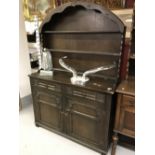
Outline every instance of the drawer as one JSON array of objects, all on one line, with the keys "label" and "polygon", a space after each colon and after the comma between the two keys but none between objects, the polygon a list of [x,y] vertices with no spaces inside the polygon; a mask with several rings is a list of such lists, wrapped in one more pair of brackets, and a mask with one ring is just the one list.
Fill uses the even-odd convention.
[{"label": "drawer", "polygon": [[102,100],[101,96],[97,94],[96,97],[98,96],[99,98],[99,100],[92,99],[84,97],[73,95],[66,95],[67,103],[66,107],[68,108],[68,107],[70,108],[71,106],[74,110],[74,108],[77,110],[79,110],[78,108],[80,107],[80,110],[85,111],[88,111],[86,110],[90,111],[90,108],[92,111],[92,108],[94,112],[94,110],[97,111],[102,111],[103,113],[105,112],[107,108],[107,104],[104,102],[98,102]]},{"label": "drawer", "polygon": [[135,104],[135,97],[127,95],[123,95],[122,100],[122,105],[125,106],[133,106],[134,108]]},{"label": "drawer", "polygon": [[96,107],[93,103],[88,101],[86,102],[85,100],[81,100],[74,98],[68,98],[68,105],[66,109],[68,110],[69,108],[73,113],[82,114],[80,115],[84,114],[88,116],[92,116],[96,117],[97,115],[97,111]]},{"label": "drawer", "polygon": [[41,90],[48,90],[57,92],[61,92],[61,86],[59,84],[48,82],[41,80],[31,80],[31,85],[40,89]]},{"label": "drawer", "polygon": [[48,94],[44,92],[40,92],[40,90],[37,94],[37,98],[38,102],[40,102],[46,104],[57,105],[61,104],[61,96],[53,94]]},{"label": "drawer", "polygon": [[96,93],[94,92],[84,90],[78,89],[73,89],[73,93],[72,91],[74,97],[75,96],[76,96],[89,99],[90,100],[94,100],[95,102],[96,98]]},{"label": "drawer", "polygon": [[66,89],[65,93],[69,94],[67,95],[73,95],[71,96],[87,99],[92,101],[96,101],[104,103],[105,101],[105,94],[93,92],[93,91],[86,90],[78,88],[76,88],[66,87]]}]

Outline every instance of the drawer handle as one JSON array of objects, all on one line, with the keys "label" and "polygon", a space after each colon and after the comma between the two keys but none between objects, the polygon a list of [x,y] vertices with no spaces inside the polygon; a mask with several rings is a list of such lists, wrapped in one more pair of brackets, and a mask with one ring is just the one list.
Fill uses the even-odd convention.
[{"label": "drawer handle", "polygon": [[77,91],[73,91],[73,95],[79,96],[80,97],[84,97],[91,100],[95,100],[96,98],[96,96],[92,94],[87,94],[89,93],[86,94],[82,92]]},{"label": "drawer handle", "polygon": [[44,88],[46,88],[46,84],[42,83],[39,83],[38,86]]},{"label": "drawer handle", "polygon": [[55,90],[55,86],[49,85],[48,84],[48,89],[53,90]]},{"label": "drawer handle", "polygon": [[93,100],[97,99],[96,98],[96,97],[97,96],[88,94],[87,93],[86,98]]},{"label": "drawer handle", "polygon": [[75,95],[81,97],[85,97],[87,95],[83,93],[78,91],[73,91],[73,95]]}]

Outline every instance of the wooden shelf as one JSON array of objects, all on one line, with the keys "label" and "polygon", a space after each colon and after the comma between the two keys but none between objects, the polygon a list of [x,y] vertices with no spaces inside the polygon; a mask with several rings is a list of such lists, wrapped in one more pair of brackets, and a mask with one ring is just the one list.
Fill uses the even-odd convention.
[{"label": "wooden shelf", "polygon": [[67,53],[74,53],[89,54],[93,54],[97,55],[95,54],[102,55],[112,56],[116,56],[120,57],[121,55],[121,53],[114,52],[108,53],[110,52],[96,51],[83,51],[75,50],[61,49],[46,49],[52,52],[60,52],[64,53],[62,52]]},{"label": "wooden shelf", "polygon": [[125,80],[120,83],[116,90],[117,93],[119,93],[131,95],[135,96],[135,78],[131,77],[129,78],[127,79],[129,80]]},{"label": "wooden shelf", "polygon": [[[117,77],[112,77],[104,75],[97,74],[93,74],[89,76],[92,77],[103,78],[105,80],[111,80],[115,82],[117,81]],[[57,68],[53,68],[52,72],[53,71],[56,71],[61,72],[68,73],[72,74],[70,72],[64,69]],[[84,73],[82,72],[78,72],[78,74],[82,75]]]},{"label": "wooden shelf", "polygon": [[103,33],[108,34],[109,33],[110,34],[114,34],[114,33],[118,34],[122,32],[118,31],[52,31],[48,30],[50,31],[45,31],[42,33],[49,34],[99,34]]}]

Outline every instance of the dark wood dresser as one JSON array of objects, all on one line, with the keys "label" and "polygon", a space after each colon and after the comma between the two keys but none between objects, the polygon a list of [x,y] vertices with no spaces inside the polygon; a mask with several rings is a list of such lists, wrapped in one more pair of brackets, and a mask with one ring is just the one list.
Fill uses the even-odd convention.
[{"label": "dark wood dresser", "polygon": [[[40,28],[41,41],[43,47],[50,51],[52,57],[53,69],[53,76],[47,75],[42,75],[39,71],[30,75],[30,79],[31,85],[36,126],[40,126],[59,134],[105,155],[108,151],[112,137],[112,133],[114,116],[114,105],[113,100],[115,91],[119,78],[120,65],[122,48],[124,40],[124,30],[125,32],[124,24],[111,12],[105,8],[91,3],[73,2],[62,5],[49,13],[43,22]],[[109,65],[114,65],[113,68],[105,71],[101,71],[90,75],[89,80],[85,85],[75,85],[70,82],[71,73],[61,67],[59,63],[60,58],[67,56],[66,63],[76,69],[80,75],[85,71],[97,67]]]}]

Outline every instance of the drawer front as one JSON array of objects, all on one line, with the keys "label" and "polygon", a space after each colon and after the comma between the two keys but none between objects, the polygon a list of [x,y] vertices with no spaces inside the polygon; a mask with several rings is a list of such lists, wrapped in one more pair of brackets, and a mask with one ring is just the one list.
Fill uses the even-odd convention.
[{"label": "drawer front", "polygon": [[31,83],[32,87],[36,87],[40,89],[41,90],[46,90],[58,92],[61,92],[61,86],[58,84],[45,81],[41,80],[31,79]]},{"label": "drawer front", "polygon": [[100,112],[105,113],[107,109],[107,104],[103,102],[103,103],[95,101],[90,100],[83,98],[72,96],[68,96],[67,99],[66,108],[67,110],[70,109],[84,113],[89,114],[95,116],[96,116],[97,112]]},{"label": "drawer front", "polygon": [[76,88],[66,87],[65,93],[72,96],[81,98],[86,99],[93,101],[101,102],[104,103],[105,101],[105,94],[95,92],[91,91],[78,88]]},{"label": "drawer front", "polygon": [[135,98],[133,96],[123,95],[122,101],[122,105],[125,106],[129,106],[134,107],[135,105]]},{"label": "drawer front", "polygon": [[61,108],[61,101],[62,103],[61,99],[62,101],[61,97],[62,98],[60,95],[56,95],[51,93],[47,93],[42,91],[38,91],[37,96],[37,101],[42,103],[51,105],[57,107]]},{"label": "drawer front", "polygon": [[101,109],[98,109],[97,105],[92,101],[82,99],[71,97],[73,98],[68,98],[67,103],[66,110],[69,111],[73,111],[79,113],[80,113],[91,118],[97,117],[97,111]]}]

